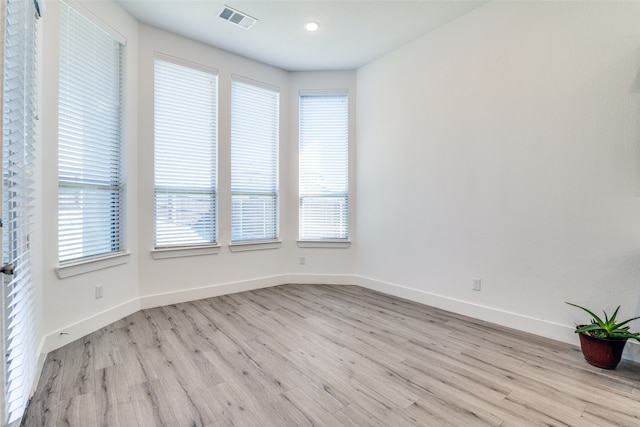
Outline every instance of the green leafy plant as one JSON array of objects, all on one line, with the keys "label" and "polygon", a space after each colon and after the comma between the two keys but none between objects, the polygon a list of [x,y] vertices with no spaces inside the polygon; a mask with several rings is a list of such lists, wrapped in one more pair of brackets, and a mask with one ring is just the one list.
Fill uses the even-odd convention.
[{"label": "green leafy plant", "polygon": [[640,342],[640,333],[634,333],[629,331],[630,327],[625,325],[633,320],[640,319],[640,316],[618,322],[616,318],[620,307],[618,306],[610,318],[604,310],[604,320],[589,310],[578,305],[567,302],[568,304],[583,310],[592,316],[591,323],[586,325],[577,325],[575,332],[578,333],[582,332],[598,338],[609,339],[634,339]]}]

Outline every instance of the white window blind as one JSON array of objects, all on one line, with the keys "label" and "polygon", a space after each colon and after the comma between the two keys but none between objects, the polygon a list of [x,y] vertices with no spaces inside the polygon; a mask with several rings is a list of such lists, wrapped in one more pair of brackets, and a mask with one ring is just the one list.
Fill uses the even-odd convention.
[{"label": "white window blind", "polygon": [[34,0],[7,0],[4,18],[4,80],[2,96],[3,112],[2,120],[3,128],[3,264],[14,264],[13,276],[3,276],[3,338],[4,380],[3,389],[4,403],[2,425],[14,426],[18,424],[27,405],[30,391],[36,379],[37,363],[37,339],[39,319],[39,312],[35,304],[35,286],[33,276],[30,241],[33,218],[33,157],[36,123],[36,42],[37,27]]},{"label": "white window blind", "polygon": [[273,240],[278,239],[278,176],[279,118],[279,93],[277,89],[250,83],[234,77],[232,85],[231,120],[232,120],[231,135],[232,239],[234,243]]},{"label": "white window blind", "polygon": [[209,71],[194,68],[156,58],[155,62],[154,97],[155,221],[155,247],[184,246],[216,243],[216,199],[217,101],[217,75]]},{"label": "white window blind", "polygon": [[299,100],[299,240],[348,240],[348,100],[346,92],[341,94],[323,94],[301,95]]},{"label": "white window blind", "polygon": [[61,11],[59,81],[59,193],[58,197],[59,245],[59,259],[61,263],[116,253],[122,251],[123,224],[122,217],[124,196],[122,183],[121,156],[124,46],[88,19],[65,3],[61,3]]}]

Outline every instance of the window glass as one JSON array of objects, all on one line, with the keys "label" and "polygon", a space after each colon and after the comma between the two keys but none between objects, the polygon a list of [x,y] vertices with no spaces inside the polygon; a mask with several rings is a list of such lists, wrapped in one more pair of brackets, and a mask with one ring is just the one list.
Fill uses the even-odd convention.
[{"label": "window glass", "polygon": [[232,233],[231,242],[248,242],[274,240],[278,238],[278,152],[279,130],[279,91],[275,88],[251,84],[235,78],[232,83],[231,130],[231,163],[232,211],[231,215]]},{"label": "window glass", "polygon": [[58,138],[59,156],[58,182],[59,258],[61,263],[120,252],[123,248],[123,200],[121,139],[122,135],[122,86],[124,46],[88,19],[65,3],[61,3],[61,20],[59,78],[59,134]]},{"label": "window glass", "polygon": [[217,75],[210,71],[156,59],[155,64],[154,91],[154,191],[155,247],[186,246],[216,243],[216,219],[217,191],[216,187],[217,115]]},{"label": "window glass", "polygon": [[301,95],[299,105],[299,240],[345,240],[349,238],[348,221],[348,103],[347,94],[324,94],[320,95]]}]

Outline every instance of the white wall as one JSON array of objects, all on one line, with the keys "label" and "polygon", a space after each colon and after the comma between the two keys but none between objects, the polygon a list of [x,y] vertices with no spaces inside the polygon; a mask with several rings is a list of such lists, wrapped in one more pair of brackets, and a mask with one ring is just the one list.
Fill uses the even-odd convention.
[{"label": "white wall", "polygon": [[[357,130],[358,134],[357,183],[358,198],[357,269],[364,285],[554,338],[577,342],[570,325],[589,319],[563,302],[570,301],[599,310],[623,305],[621,315],[640,315],[640,4],[636,2],[492,2],[358,70]],[[481,292],[470,290],[474,277],[483,279]]]},{"label": "white wall", "polygon": [[[355,71],[342,72],[290,73],[137,22],[111,1],[71,3],[127,38],[127,114],[126,147],[127,227],[126,234],[128,261],[124,264],[61,279],[55,271],[58,266],[57,231],[57,145],[59,1],[49,1],[43,25],[43,140],[41,176],[42,192],[42,252],[45,353],[80,337],[142,308],[292,282],[319,283],[345,283],[355,272],[355,245],[347,249],[297,248],[297,94],[299,89],[349,89],[355,98]],[[219,77],[218,220],[220,249],[218,254],[157,259],[153,258],[153,64],[155,52],[216,69]],[[234,74],[280,87],[280,231],[282,243],[280,248],[242,252],[230,252],[230,102],[231,78]],[[104,298],[95,300],[95,285],[103,285]],[[306,256],[306,265],[298,265],[299,256]],[[355,118],[355,101],[350,107],[351,119]],[[355,196],[351,206],[355,210]]]},{"label": "white wall", "polygon": [[[42,179],[42,225],[44,332],[48,351],[143,307],[288,282],[355,283],[562,340],[574,340],[570,325],[586,319],[563,301],[610,309],[621,301],[625,316],[640,312],[640,175],[639,130],[640,3],[560,3],[492,2],[354,72],[289,73],[138,23],[112,2],[82,2],[86,8],[127,38],[127,242],[131,257],[126,264],[64,279],[57,277],[57,120],[58,2],[50,1],[43,24]],[[153,177],[153,56],[156,51],[219,69],[219,254],[158,260],[153,258]],[[229,252],[229,98],[232,73],[281,87],[281,248],[238,253]],[[348,249],[300,248],[297,244],[297,96],[299,89],[349,89],[351,118],[357,118],[357,129],[352,129],[351,163],[351,224],[354,243]],[[471,292],[471,277],[482,278],[483,291]],[[104,285],[104,299],[94,299],[94,286]]]}]

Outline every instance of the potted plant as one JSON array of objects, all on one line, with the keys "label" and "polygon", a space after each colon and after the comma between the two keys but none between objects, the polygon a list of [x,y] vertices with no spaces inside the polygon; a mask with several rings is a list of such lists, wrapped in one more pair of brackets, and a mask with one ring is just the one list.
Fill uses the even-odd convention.
[{"label": "potted plant", "polygon": [[634,320],[640,318],[640,316],[622,321],[616,319],[620,306],[618,306],[610,318],[604,310],[604,320],[589,310],[578,305],[567,302],[567,304],[574,306],[583,310],[589,314],[592,318],[591,323],[584,325],[577,325],[575,332],[579,334],[582,352],[587,362],[597,367],[607,369],[615,369],[621,359],[623,350],[628,338],[635,339],[640,342],[640,333],[634,333],[629,331],[630,327],[625,325]]}]

